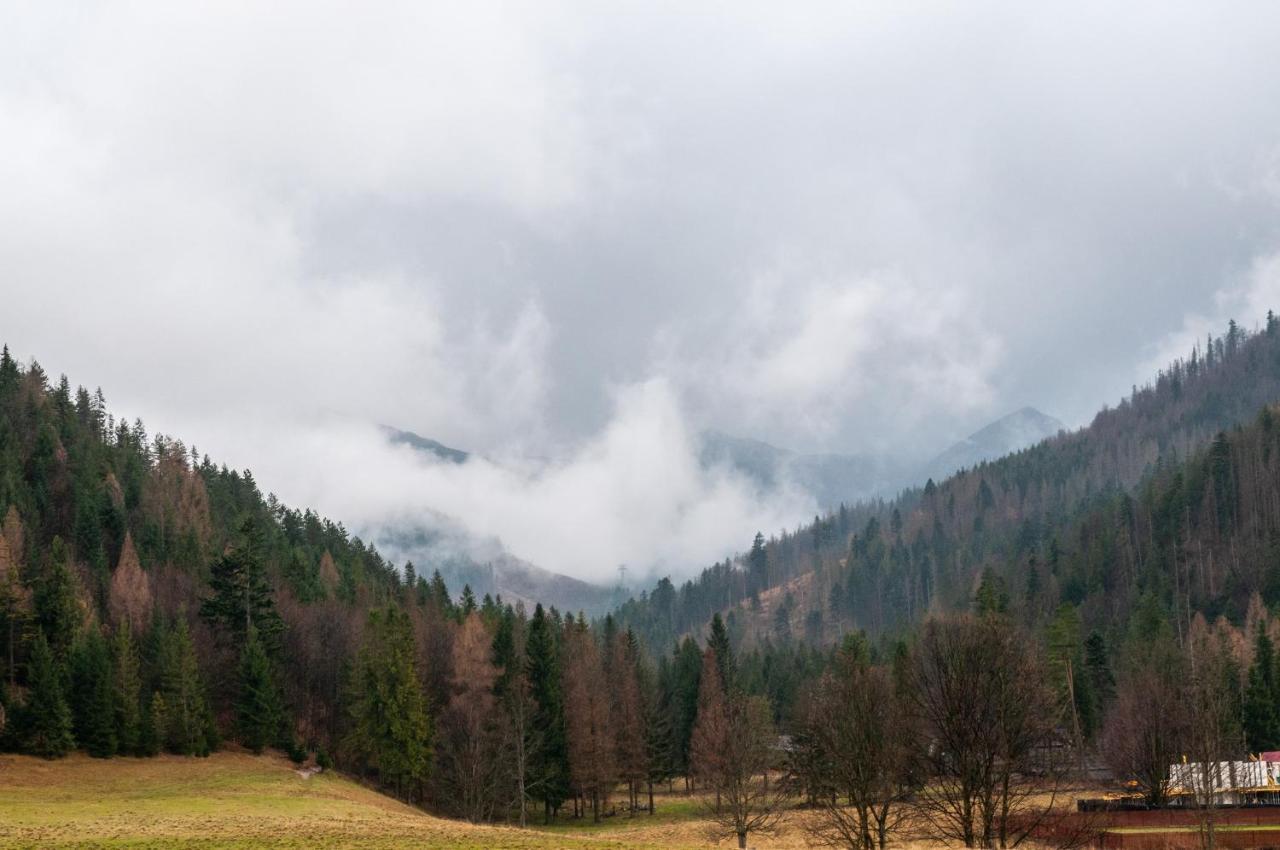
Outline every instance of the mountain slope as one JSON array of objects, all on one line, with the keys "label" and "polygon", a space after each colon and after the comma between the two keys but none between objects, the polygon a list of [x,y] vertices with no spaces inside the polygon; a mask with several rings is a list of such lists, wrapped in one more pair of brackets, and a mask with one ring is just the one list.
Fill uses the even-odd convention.
[{"label": "mountain slope", "polygon": [[[455,588],[469,586],[477,597],[489,594],[512,603],[521,601],[530,609],[539,602],[570,612],[581,611],[590,615],[602,614],[618,601],[618,591],[557,573],[520,559],[511,553],[497,539],[477,539],[457,519],[437,513],[428,513],[407,521],[399,520],[371,529],[371,536],[380,549],[398,560],[411,560],[421,574],[439,571],[449,585]],[[391,444],[408,446],[428,457],[455,464],[465,464],[471,457],[470,453],[449,447],[435,440],[388,426],[381,426]]]},{"label": "mountain slope", "polygon": [[945,450],[927,464],[918,477],[921,482],[928,479],[941,480],[961,469],[974,466],[984,461],[993,460],[1031,446],[1065,430],[1065,426],[1058,420],[1030,407],[1025,407],[999,419]]},{"label": "mountain slope", "polygon": [[784,487],[792,487],[810,495],[823,510],[896,492],[907,480],[907,466],[885,455],[837,454],[802,454],[757,440],[733,436],[717,431],[704,431],[699,438],[699,460],[704,468],[725,466],[737,471],[764,493]]},{"label": "mountain slope", "polygon": [[586,582],[547,570],[513,556],[495,540],[478,540],[457,522],[443,515],[433,515],[414,522],[383,526],[374,532],[373,540],[381,551],[398,561],[411,561],[422,575],[438,571],[450,587],[460,590],[468,586],[477,598],[489,595],[508,603],[522,602],[530,610],[539,602],[573,614],[580,611],[590,616],[602,614],[619,602],[619,591]]},{"label": "mountain slope", "polygon": [[[1088,428],[1061,434],[998,460],[983,462],[930,487],[906,491],[895,500],[840,509],[803,528],[767,541],[761,600],[780,587],[792,631],[831,641],[847,628],[865,628],[878,635],[905,628],[927,611],[969,607],[983,571],[992,570],[1015,588],[1026,584],[1028,563],[1060,563],[1069,524],[1101,502],[1128,494],[1167,465],[1177,464],[1209,444],[1218,432],[1253,420],[1264,406],[1280,398],[1280,323],[1270,316],[1264,331],[1250,335],[1232,322],[1224,336],[1164,369],[1152,383],[1098,414]],[[668,581],[621,609],[619,616],[661,646],[684,632],[702,628],[713,612],[756,611],[762,606],[750,595],[746,560],[742,557],[710,567],[678,589]],[[1100,581],[1091,579],[1083,596],[1058,584],[1052,592],[1087,605],[1126,607],[1126,598],[1093,598]],[[744,639],[760,639],[773,632],[773,623],[743,614],[737,627]]]},{"label": "mountain slope", "polygon": [[381,429],[392,444],[407,445],[417,450],[431,455],[439,459],[458,464],[465,463],[470,456],[467,452],[449,447],[435,440],[421,436],[415,433],[398,429],[391,426],[381,425]]}]

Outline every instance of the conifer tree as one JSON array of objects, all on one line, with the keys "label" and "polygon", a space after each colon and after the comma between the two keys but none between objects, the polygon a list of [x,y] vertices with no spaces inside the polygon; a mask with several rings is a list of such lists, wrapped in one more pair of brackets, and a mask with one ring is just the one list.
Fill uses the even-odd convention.
[{"label": "conifer tree", "polygon": [[240,544],[215,560],[211,567],[210,584],[213,595],[202,603],[200,611],[202,617],[220,626],[238,646],[244,646],[250,627],[256,629],[258,638],[270,654],[277,649],[284,625],[275,607],[271,586],[267,578],[263,556],[262,532],[254,518],[250,515],[240,525]]},{"label": "conifer tree", "polygon": [[370,613],[365,643],[359,655],[350,686],[350,708],[353,727],[347,744],[366,767],[377,771],[380,781],[402,796],[417,794],[428,773],[431,741],[431,729],[426,702],[415,667],[413,634],[407,616],[393,605]]},{"label": "conifer tree", "polygon": [[37,584],[34,596],[35,616],[40,629],[44,633],[50,649],[56,657],[67,659],[82,618],[76,596],[76,582],[68,564],[68,555],[64,544],[60,537],[54,537],[50,548],[49,559]]},{"label": "conifer tree", "polygon": [[108,758],[117,752],[115,708],[113,697],[110,653],[106,641],[97,629],[89,629],[78,640],[72,660],[72,701],[75,736],[79,744],[93,757]]},{"label": "conifer tree", "polygon": [[112,681],[115,730],[119,752],[132,755],[142,754],[142,722],[140,702],[141,679],[137,651],[128,621],[121,623],[112,637]]},{"label": "conifer tree", "polygon": [[753,540],[751,548],[747,558],[748,570],[748,593],[753,599],[758,598],[758,593],[768,587],[768,555],[763,534],[758,531]]},{"label": "conifer tree", "polygon": [[283,718],[280,696],[274,680],[271,664],[255,628],[251,624],[241,655],[238,670],[238,692],[235,704],[238,731],[243,745],[255,753],[260,753],[268,746],[280,740]]},{"label": "conifer tree", "polygon": [[185,618],[179,616],[163,637],[158,665],[157,677],[163,710],[164,724],[156,731],[167,748],[176,754],[206,756],[214,746],[216,736],[194,648]]},{"label": "conifer tree", "polygon": [[712,618],[707,648],[713,652],[721,686],[728,693],[735,685],[735,670],[736,666],[733,656],[731,644],[725,624],[718,612]]},{"label": "conifer tree", "polygon": [[28,672],[28,701],[24,712],[26,749],[33,754],[46,758],[61,757],[74,747],[73,718],[63,690],[63,678],[43,632],[38,632],[33,645]]},{"label": "conifer tree", "polygon": [[1243,703],[1243,725],[1250,751],[1259,752],[1280,748],[1280,710],[1276,702],[1278,696],[1276,660],[1273,644],[1264,628],[1259,628],[1253,662],[1249,670]]},{"label": "conifer tree", "polygon": [[676,771],[685,774],[687,784],[690,774],[690,744],[696,717],[702,661],[702,654],[692,638],[686,637],[676,650],[673,668],[675,713],[673,720],[673,759]]},{"label": "conifer tree", "polygon": [[470,614],[476,610],[477,606],[474,594],[469,584],[465,584],[460,598],[458,615],[461,620],[465,620]]},{"label": "conifer tree", "polygon": [[539,603],[530,621],[526,645],[526,672],[535,705],[531,726],[536,737],[530,768],[530,791],[544,803],[544,820],[549,823],[552,815],[569,795],[569,779],[567,737],[557,644],[557,627]]}]

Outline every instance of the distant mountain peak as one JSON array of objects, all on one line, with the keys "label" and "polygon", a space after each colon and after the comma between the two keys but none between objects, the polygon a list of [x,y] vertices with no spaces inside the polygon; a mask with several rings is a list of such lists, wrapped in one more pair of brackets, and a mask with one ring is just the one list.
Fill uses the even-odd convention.
[{"label": "distant mountain peak", "polygon": [[947,449],[928,464],[927,475],[935,480],[941,480],[960,469],[973,467],[984,461],[992,460],[1025,449],[1067,429],[1061,421],[1030,406],[1025,406],[990,423]]},{"label": "distant mountain peak", "polygon": [[386,425],[379,426],[391,443],[399,445],[406,445],[419,451],[431,454],[442,460],[460,464],[466,462],[470,456],[467,452],[447,446],[433,439],[421,436],[415,433]]}]

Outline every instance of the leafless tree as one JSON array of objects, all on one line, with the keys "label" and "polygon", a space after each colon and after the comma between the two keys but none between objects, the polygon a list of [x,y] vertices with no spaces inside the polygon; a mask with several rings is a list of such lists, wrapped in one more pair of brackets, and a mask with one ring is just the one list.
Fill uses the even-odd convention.
[{"label": "leafless tree", "polygon": [[478,613],[473,613],[462,622],[453,642],[453,660],[449,703],[438,720],[436,782],[442,797],[456,811],[471,822],[489,821],[495,811],[500,741],[495,710],[496,699],[492,689],[498,673],[491,660],[491,638]]},{"label": "leafless tree", "polygon": [[127,621],[135,634],[142,634],[151,616],[152,598],[147,574],[143,571],[130,533],[126,531],[118,564],[112,576],[108,597],[109,609],[116,624]]},{"label": "leafless tree", "polygon": [[705,655],[699,694],[699,711],[691,743],[691,763],[696,776],[717,795],[716,805],[707,807],[709,816],[725,835],[736,835],[739,848],[745,848],[748,834],[754,832],[771,833],[775,827],[786,798],[785,783],[769,781],[769,772],[774,765],[777,736],[767,701],[761,697],[749,697],[737,692],[723,693],[713,654],[709,649]]},{"label": "leafless tree", "polygon": [[1216,822],[1222,792],[1245,784],[1242,777],[1234,776],[1232,756],[1244,750],[1243,734],[1238,719],[1235,696],[1238,674],[1231,648],[1222,635],[1209,632],[1193,623],[1187,649],[1189,675],[1184,689],[1188,718],[1186,741],[1186,753],[1189,764],[1184,776],[1191,786],[1192,798],[1199,816],[1199,832],[1203,849],[1212,850],[1216,844]]},{"label": "leafless tree", "polygon": [[1163,665],[1145,665],[1123,675],[1117,685],[1116,697],[1109,711],[1102,731],[1101,750],[1106,761],[1116,776],[1124,781],[1133,780],[1138,784],[1150,805],[1163,806],[1168,796],[1169,768],[1185,751],[1188,728],[1188,711],[1176,672]]},{"label": "leafless tree", "polygon": [[1038,828],[1053,810],[1063,768],[1071,761],[1058,732],[1063,710],[1047,679],[1033,643],[1001,617],[934,619],[926,623],[909,667],[908,693],[914,716],[927,740],[927,779],[917,794],[918,809],[936,837],[974,847],[1008,847],[1018,845]]},{"label": "leafless tree", "polygon": [[920,779],[918,735],[887,668],[872,667],[850,654],[841,654],[835,670],[820,681],[806,714],[803,732],[817,757],[810,762],[821,773],[809,783],[832,791],[813,795],[819,813],[809,830],[814,839],[828,846],[864,850],[885,847],[888,838],[906,821],[909,809],[904,803],[911,797]]},{"label": "leafless tree", "polygon": [[601,806],[617,778],[615,742],[611,727],[611,700],[607,689],[599,651],[594,636],[583,627],[573,626],[564,673],[566,717],[569,725],[568,750],[571,780],[578,793],[591,801],[593,820],[599,821]]}]

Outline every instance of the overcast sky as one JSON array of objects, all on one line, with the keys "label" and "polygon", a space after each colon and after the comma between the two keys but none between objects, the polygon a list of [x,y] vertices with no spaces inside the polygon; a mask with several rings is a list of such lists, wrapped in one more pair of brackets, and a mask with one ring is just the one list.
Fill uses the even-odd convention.
[{"label": "overcast sky", "polygon": [[[1280,3],[1257,3],[778,4],[338,3],[0,3],[0,334],[18,355],[105,391],[112,408],[255,473],[264,488],[360,527],[400,511],[443,510],[534,561],[581,576],[609,575],[618,562],[685,570],[745,545],[754,529],[793,525],[814,507],[793,493],[759,503],[730,476],[698,470],[691,441],[706,426],[807,451],[933,453],[997,416],[1030,404],[1075,426],[1230,315],[1252,326],[1280,299]],[[453,471],[430,468],[379,445],[374,423],[390,423],[493,458]]]}]

